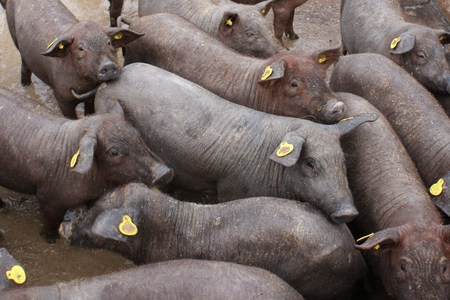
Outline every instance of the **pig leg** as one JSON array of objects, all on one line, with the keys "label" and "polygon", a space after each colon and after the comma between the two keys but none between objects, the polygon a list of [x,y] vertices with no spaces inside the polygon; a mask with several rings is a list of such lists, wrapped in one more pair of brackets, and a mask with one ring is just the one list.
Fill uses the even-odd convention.
[{"label": "pig leg", "polygon": [[59,226],[63,221],[65,212],[65,210],[57,209],[49,207],[43,207],[43,211],[44,219],[43,226],[40,234],[44,237],[47,243],[51,244],[55,244],[57,239],[59,238],[58,230]]},{"label": "pig leg", "polygon": [[299,39],[299,37],[294,31],[293,24],[295,13],[295,8],[291,13],[289,17],[285,26],[285,34],[292,40]]},{"label": "pig leg", "polygon": [[85,116],[90,115],[95,113],[94,97],[89,97],[91,98],[86,99],[85,104],[84,111],[85,109]]},{"label": "pig leg", "polygon": [[118,26],[117,21],[117,19],[121,14],[122,9],[123,5],[123,0],[109,0],[110,2],[109,12],[110,16],[110,26],[112,27],[116,27]]},{"label": "pig leg", "polygon": [[22,58],[21,75],[21,82],[22,86],[29,86],[31,83],[31,72],[23,60]]},{"label": "pig leg", "polygon": [[76,110],[76,106],[78,103],[73,101],[69,101],[56,92],[54,92],[55,98],[56,98],[61,111],[64,116],[70,119],[77,119]]}]

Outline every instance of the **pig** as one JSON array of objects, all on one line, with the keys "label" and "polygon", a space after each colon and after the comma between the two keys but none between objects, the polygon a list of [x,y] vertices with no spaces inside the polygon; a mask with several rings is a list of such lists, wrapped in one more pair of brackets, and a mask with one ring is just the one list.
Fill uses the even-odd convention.
[{"label": "pig", "polygon": [[43,234],[47,241],[52,243],[58,235],[57,230],[67,209],[98,198],[108,189],[132,181],[140,181],[150,185],[163,185],[169,181],[174,173],[147,146],[137,131],[125,120],[123,111],[119,104],[102,114],[75,120],[56,115],[33,100],[20,96],[0,87],[0,143],[2,147],[2,154],[0,158],[0,185],[15,191],[27,194],[35,194],[43,212],[44,217]]},{"label": "pig", "polygon": [[[274,15],[273,25],[275,33],[276,38],[282,42],[283,32],[292,40],[298,39],[299,37],[294,31],[293,24],[295,13],[295,9],[299,6],[305,3],[308,0],[273,0],[268,8],[268,9],[272,8]],[[263,0],[232,0],[235,2],[245,4],[255,4],[260,2]]]},{"label": "pig", "polygon": [[259,268],[217,261],[192,260],[186,259],[150,264],[122,271],[89,278],[76,279],[68,282],[62,282],[47,286],[39,286],[20,289],[11,289],[0,293],[0,299],[23,299],[46,300],[75,299],[94,300],[113,299],[117,300],[134,299],[228,299],[270,299],[303,300],[302,296],[278,277],[265,270]]},{"label": "pig", "polygon": [[229,0],[222,0],[219,5],[215,4],[212,0],[167,0],[163,1],[153,0],[140,0],[138,10],[140,16],[144,16],[159,13],[173,13],[183,17],[218,39],[231,48],[243,54],[256,57],[267,58],[280,52],[288,49],[275,37],[273,28],[269,21],[263,17],[270,10],[265,7],[270,4],[273,0],[268,0],[256,5],[243,5],[235,3]]},{"label": "pig", "polygon": [[354,235],[359,238],[365,236],[361,244],[355,245],[365,256],[369,268],[381,278],[384,287],[390,296],[397,300],[450,299],[450,225],[445,225],[439,211],[433,203],[421,178],[414,164],[396,133],[385,116],[366,100],[355,95],[351,97],[345,93],[337,93],[347,106],[346,116],[364,113],[376,113],[380,115],[378,122],[363,124],[342,139],[342,147],[346,155],[346,164],[348,171],[348,179],[356,207],[360,213],[349,225]]},{"label": "pig", "polygon": [[0,249],[0,295],[2,295],[4,290],[8,289],[13,288],[26,282],[26,274],[24,269],[18,261],[8,252],[6,248],[2,247]]},{"label": "pig", "polygon": [[125,29],[104,27],[92,21],[85,21],[81,22],[58,0],[37,0],[33,1],[21,0],[8,0],[6,4],[6,14],[9,30],[15,45],[19,51],[22,60],[21,75],[21,85],[26,86],[31,85],[31,74],[33,73],[44,82],[53,88],[54,94],[62,113],[66,118],[77,119],[75,107],[80,103],[85,102],[85,114],[93,114],[93,100],[96,87],[102,82],[115,79],[120,75],[120,68],[118,64],[117,49],[138,38],[141,34]]},{"label": "pig", "polygon": [[[326,69],[340,56],[340,49],[331,49],[317,52],[310,55],[305,55],[295,50],[279,53],[267,59],[254,58],[239,54],[227,47],[193,24],[179,16],[162,13],[134,19],[130,25],[130,29],[145,33],[144,36],[126,46],[125,65],[136,62],[148,63],[167,70],[196,83],[221,97],[233,102],[258,110],[279,115],[301,118],[306,118],[320,122],[329,123],[335,123],[341,119],[345,108],[342,102],[337,101],[335,94],[330,90],[324,78]],[[171,37],[162,39],[162,35]]]},{"label": "pig", "polygon": [[[385,115],[401,140],[414,163],[425,184],[429,188],[439,181],[442,176],[450,170],[450,120],[441,106],[434,96],[403,69],[387,58],[378,54],[365,53],[344,56],[337,62],[331,76],[330,84],[334,91],[352,93],[362,97],[368,101]],[[446,214],[450,215],[450,197],[445,203],[441,201],[435,202]]]},{"label": "pig", "polygon": [[450,32],[431,28],[417,24],[406,22],[402,14],[402,10],[397,0],[379,0],[376,5],[370,0],[341,0],[341,19],[340,26],[343,45],[348,54],[365,53],[377,53],[387,57],[403,68],[429,90],[434,93],[450,93],[450,65],[445,56],[444,46],[450,42]]},{"label": "pig", "polygon": [[197,85],[175,74],[145,63],[135,63],[124,67],[121,77],[114,81],[103,85],[96,94],[96,110],[100,111],[108,110],[108,106],[118,101],[124,109],[126,118],[140,133],[149,146],[175,172],[171,185],[186,190],[217,194],[219,202],[254,196],[273,196],[309,202],[323,210],[336,222],[346,223],[357,215],[347,184],[343,155],[339,142],[340,136],[347,133],[363,122],[376,120],[376,115],[363,115],[349,121],[331,125],[315,123],[307,120],[273,115],[254,110],[225,100]]},{"label": "pig", "polygon": [[[309,204],[290,200],[270,197],[259,197],[240,199],[220,204],[199,204],[186,201],[181,201],[151,189],[141,183],[130,183],[106,194],[96,202],[95,206],[85,214],[70,222],[63,222],[60,227],[60,235],[69,245],[83,247],[99,247],[120,253],[139,265],[176,259],[201,259],[223,261],[259,267],[279,276],[293,287],[307,299],[336,299],[351,292],[353,288],[368,271],[361,254],[354,247],[352,235],[345,224],[337,224],[330,222],[322,212]],[[137,234],[118,229],[125,215],[129,217],[128,223],[137,227]]]}]

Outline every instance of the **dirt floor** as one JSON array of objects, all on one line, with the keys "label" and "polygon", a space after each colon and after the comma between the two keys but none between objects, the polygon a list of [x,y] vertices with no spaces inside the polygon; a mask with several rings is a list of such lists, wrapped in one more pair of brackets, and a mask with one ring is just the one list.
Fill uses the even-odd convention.
[{"label": "dirt floor", "polygon": [[[42,217],[38,206],[34,197],[15,193],[2,188],[0,192],[0,197],[7,203],[6,207],[0,209],[0,229],[4,234],[4,241],[0,241],[0,246],[6,247],[10,252],[24,267],[27,272],[28,284],[33,285],[44,285],[93,275],[102,274],[133,267],[131,262],[119,256],[107,251],[72,248],[59,241],[54,245],[47,244],[39,234]],[[310,0],[297,9],[294,23],[296,32],[301,39],[293,41],[285,39],[286,45],[292,49],[299,49],[310,53],[318,50],[332,48],[340,45],[339,17],[340,5],[340,0]],[[32,79],[33,83],[28,87],[22,87],[20,83],[20,56],[12,42],[6,22],[5,11],[0,6],[0,39],[1,43],[0,54],[0,86],[29,97],[48,107],[56,113],[60,113],[50,88],[33,75]],[[104,25],[109,25],[108,7],[110,3],[106,0],[62,0],[80,20],[92,19]],[[137,0],[126,0],[125,7],[125,14],[131,16],[136,15],[136,6]],[[268,19],[273,17],[270,13]]]}]

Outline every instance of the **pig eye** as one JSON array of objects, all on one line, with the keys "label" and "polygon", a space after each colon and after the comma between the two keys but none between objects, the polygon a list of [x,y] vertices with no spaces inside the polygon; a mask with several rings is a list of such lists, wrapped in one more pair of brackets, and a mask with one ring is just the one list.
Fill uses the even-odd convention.
[{"label": "pig eye", "polygon": [[407,270],[406,265],[405,263],[402,263],[400,267],[401,271],[402,271],[406,273]]},{"label": "pig eye", "polygon": [[291,87],[298,87],[299,86],[297,82],[296,81],[292,81],[294,82],[291,82],[290,86],[291,84]]},{"label": "pig eye", "polygon": [[78,46],[78,50],[80,51],[84,51],[85,50],[83,46],[79,45],[81,46]]},{"label": "pig eye", "polygon": [[113,149],[109,150],[109,155],[113,157],[116,157],[120,155],[120,154],[116,149]]},{"label": "pig eye", "polygon": [[421,58],[422,59],[426,59],[426,56],[424,52],[420,51],[416,53],[417,57]]},{"label": "pig eye", "polygon": [[306,163],[307,166],[312,169],[315,169],[315,165],[314,160],[310,159],[308,159]]},{"label": "pig eye", "polygon": [[109,46],[111,46],[111,41],[109,39],[107,42],[108,47]]}]

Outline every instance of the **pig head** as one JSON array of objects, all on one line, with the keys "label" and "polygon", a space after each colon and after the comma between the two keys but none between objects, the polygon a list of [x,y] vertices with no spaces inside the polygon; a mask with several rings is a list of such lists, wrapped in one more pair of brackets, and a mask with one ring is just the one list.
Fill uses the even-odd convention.
[{"label": "pig head", "polygon": [[42,0],[30,2],[22,0],[8,0],[6,9],[7,19],[11,36],[20,53],[22,61],[21,82],[24,86],[31,84],[31,73],[33,73],[43,81],[53,88],[55,97],[64,116],[69,118],[76,119],[75,106],[84,101],[86,105],[85,112],[89,114],[93,113],[93,97],[97,86],[102,82],[117,78],[120,74],[120,68],[118,64],[117,49],[134,40],[141,35],[126,29],[104,27],[92,21],[78,21],[75,17],[59,0],[43,1]]}]

